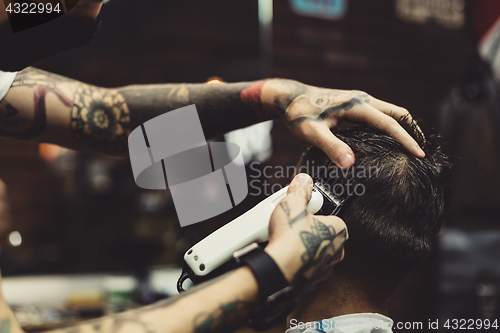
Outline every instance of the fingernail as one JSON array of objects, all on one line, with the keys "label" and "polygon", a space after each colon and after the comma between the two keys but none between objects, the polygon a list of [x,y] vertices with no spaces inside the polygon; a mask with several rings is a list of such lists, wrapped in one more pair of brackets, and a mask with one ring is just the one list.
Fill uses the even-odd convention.
[{"label": "fingernail", "polygon": [[351,153],[347,153],[343,155],[342,155],[339,160],[339,164],[342,169],[348,168],[354,164],[354,157]]},{"label": "fingernail", "polygon": [[313,182],[312,178],[309,175],[302,173],[300,174],[298,174],[296,178],[298,182],[309,183],[307,184],[312,184]]},{"label": "fingernail", "polygon": [[421,147],[417,145],[417,146],[416,150],[418,154],[424,157],[425,156],[425,152],[421,149]]}]

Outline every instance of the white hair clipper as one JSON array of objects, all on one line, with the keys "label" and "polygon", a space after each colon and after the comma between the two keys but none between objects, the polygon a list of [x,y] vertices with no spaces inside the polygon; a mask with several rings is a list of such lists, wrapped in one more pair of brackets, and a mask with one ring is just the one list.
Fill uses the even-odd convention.
[{"label": "white hair clipper", "polygon": [[[188,278],[195,284],[208,280],[225,272],[232,268],[233,253],[252,243],[260,243],[268,241],[268,227],[271,215],[282,198],[287,194],[288,185],[270,196],[245,213],[212,233],[189,249],[185,254],[183,272],[177,283],[178,292],[184,291],[183,284]],[[334,196],[321,182],[314,182],[312,196],[307,206],[307,210],[312,214],[330,215],[335,214],[340,210],[342,203],[348,198],[341,198]]]}]

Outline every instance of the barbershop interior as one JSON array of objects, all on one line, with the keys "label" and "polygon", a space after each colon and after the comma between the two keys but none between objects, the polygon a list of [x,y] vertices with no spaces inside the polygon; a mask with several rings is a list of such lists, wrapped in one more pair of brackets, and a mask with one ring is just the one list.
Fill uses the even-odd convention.
[{"label": "barbershop interior", "polygon": [[[105,0],[100,13],[101,25],[91,44],[48,57],[32,64],[37,68],[96,86],[109,88],[140,84],[249,82],[269,78],[292,79],[314,87],[360,91],[408,110],[424,129],[441,136],[442,150],[451,164],[449,202],[442,226],[428,256],[412,270],[391,295],[387,310],[395,332],[446,332],[463,327],[483,332],[497,329],[500,312],[500,2],[496,0],[183,0]],[[181,226],[171,189],[146,189],[137,185],[129,158],[74,150],[54,144],[0,137],[0,179],[5,183],[0,204],[0,262],[3,295],[24,332],[40,332],[68,327],[88,320],[136,309],[177,295],[178,281],[186,268],[185,254],[208,235],[247,212],[275,192],[289,184],[294,175],[293,168],[310,144],[296,138],[280,118],[209,138],[210,142],[232,142],[240,147],[249,189],[245,199],[229,210],[194,224]],[[283,320],[265,332],[286,332],[288,324]],[[243,325],[237,332],[255,331]],[[305,332],[343,332],[317,329]],[[189,209],[199,210],[194,199]],[[335,267],[331,279],[335,282]]]}]

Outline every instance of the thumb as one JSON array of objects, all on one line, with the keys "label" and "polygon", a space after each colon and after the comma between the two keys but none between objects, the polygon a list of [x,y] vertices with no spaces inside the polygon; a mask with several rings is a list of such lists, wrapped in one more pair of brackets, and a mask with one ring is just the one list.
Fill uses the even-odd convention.
[{"label": "thumb", "polygon": [[290,184],[287,192],[287,196],[293,196],[298,198],[306,205],[311,198],[313,187],[313,180],[309,175],[304,173],[299,173],[301,174],[296,175]]}]

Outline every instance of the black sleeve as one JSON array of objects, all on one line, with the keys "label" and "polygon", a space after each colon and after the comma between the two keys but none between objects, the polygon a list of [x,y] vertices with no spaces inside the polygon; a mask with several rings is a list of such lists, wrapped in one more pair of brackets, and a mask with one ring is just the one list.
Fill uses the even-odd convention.
[{"label": "black sleeve", "polygon": [[88,45],[92,40],[96,33],[100,25],[100,14],[96,20],[88,18],[81,18],[71,14],[71,12],[53,19],[48,22],[18,32],[14,32],[9,21],[0,24],[0,70],[5,71],[18,71],[23,69],[38,61],[53,55],[76,48]]}]

